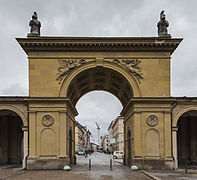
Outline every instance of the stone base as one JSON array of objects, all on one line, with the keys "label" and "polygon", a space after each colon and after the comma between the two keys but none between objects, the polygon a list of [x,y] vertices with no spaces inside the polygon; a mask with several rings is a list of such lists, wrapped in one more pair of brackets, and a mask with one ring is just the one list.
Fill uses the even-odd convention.
[{"label": "stone base", "polygon": [[53,159],[38,159],[29,157],[27,160],[27,170],[36,170],[53,169],[62,169],[65,167],[63,166],[69,165],[69,161],[70,161],[68,157],[67,158]]},{"label": "stone base", "polygon": [[128,158],[125,158],[124,163],[125,161],[125,165],[130,166],[134,165],[138,167],[138,169],[142,169],[149,170],[153,169],[158,170],[163,170],[176,169],[176,165],[175,161],[171,158],[170,157],[168,158],[162,159],[158,157],[159,158],[146,158],[144,159],[140,156],[129,160]]},{"label": "stone base", "polygon": [[140,169],[151,170],[151,169],[160,170],[164,170],[175,169],[174,166],[174,161],[171,159],[153,159],[155,160],[151,159],[133,159],[131,165],[135,165],[136,166]]},{"label": "stone base", "polygon": [[171,38],[171,34],[159,34],[159,37]]}]

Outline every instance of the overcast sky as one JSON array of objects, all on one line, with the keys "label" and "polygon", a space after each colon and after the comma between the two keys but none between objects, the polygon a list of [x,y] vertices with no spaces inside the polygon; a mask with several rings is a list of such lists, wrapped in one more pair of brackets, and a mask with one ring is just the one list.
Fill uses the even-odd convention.
[{"label": "overcast sky", "polygon": [[[103,0],[17,0],[0,0],[0,21],[1,25],[0,32],[1,37],[0,44],[0,95],[28,95],[28,78],[27,59],[26,55],[14,38],[19,37],[26,37],[30,29],[28,24],[34,11],[38,12],[38,17],[42,24],[41,33],[44,36],[127,36],[131,37],[140,36],[157,36],[157,24],[161,10],[165,10],[166,18],[169,22],[170,26],[168,30],[172,37],[183,37],[183,41],[174,53],[172,57],[171,70],[171,92],[172,96],[197,96],[197,59],[195,55],[197,48],[195,44],[197,39],[197,1],[195,0]],[[81,98],[77,105],[77,108],[80,114],[78,120],[83,124],[87,124],[90,129],[95,135],[95,122],[97,122],[103,127],[107,127],[112,119],[116,117],[121,110],[121,104],[116,98],[108,93],[97,93],[92,92]],[[89,107],[92,109],[91,114],[86,113]],[[102,128],[102,134],[106,131]]]}]

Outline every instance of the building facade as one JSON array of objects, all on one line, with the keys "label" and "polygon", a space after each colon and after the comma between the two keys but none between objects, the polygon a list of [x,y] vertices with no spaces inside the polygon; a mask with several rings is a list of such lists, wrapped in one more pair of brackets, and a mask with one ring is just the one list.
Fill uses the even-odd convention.
[{"label": "building facade", "polygon": [[90,143],[91,147],[91,151],[93,152],[96,152],[98,148],[98,145],[92,142]]},{"label": "building facade", "polygon": [[115,139],[113,137],[113,129],[112,131],[113,120],[112,120],[108,128],[109,144],[109,151],[111,154],[114,150],[113,151],[113,146],[115,142]]},{"label": "building facade", "polygon": [[114,120],[111,123],[108,129],[109,134],[112,134],[109,136],[112,136],[110,143],[110,145],[112,149],[113,153],[115,151],[123,151],[124,153],[124,118],[120,116],[118,117]]},{"label": "building facade", "polygon": [[104,135],[102,138],[101,146],[103,147],[103,152],[108,153],[109,151],[110,144],[109,141],[109,136],[108,135]]},{"label": "building facade", "polygon": [[76,121],[75,126],[75,151],[77,151],[79,147],[80,148],[89,149],[90,151],[91,147],[90,142],[90,138],[91,134],[89,130],[88,131],[86,126],[82,126],[79,122]]},{"label": "building facade", "polygon": [[[197,142],[194,128],[196,125],[197,98],[181,98],[171,97],[170,90],[170,79],[171,71],[170,66],[171,60],[171,56],[182,40],[181,38],[161,37],[102,37],[98,38],[90,37],[39,37],[16,38],[18,42],[28,56],[29,72],[29,97],[4,97],[0,98],[0,119],[1,127],[0,162],[4,163],[21,162],[26,169],[61,169],[67,164],[73,164],[75,159],[75,117],[78,113],[75,106],[79,99],[85,94],[94,90],[103,90],[111,93],[117,97],[122,104],[123,108],[121,115],[124,119],[124,141],[125,165],[136,165],[140,168],[149,169],[154,168],[171,169],[179,167],[184,161],[188,159],[192,161],[196,159],[196,149]],[[8,134],[11,137],[9,142],[2,140],[8,138]],[[8,147],[6,143],[10,143]],[[11,151],[14,147],[15,151]]]},{"label": "building facade", "polygon": [[91,141],[90,143],[91,139],[91,133],[88,129],[86,132],[86,148],[87,150],[91,150]]}]

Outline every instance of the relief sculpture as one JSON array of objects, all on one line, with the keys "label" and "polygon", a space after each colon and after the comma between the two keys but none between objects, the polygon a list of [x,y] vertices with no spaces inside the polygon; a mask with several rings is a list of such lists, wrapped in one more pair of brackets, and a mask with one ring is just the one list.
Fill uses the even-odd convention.
[{"label": "relief sculpture", "polygon": [[58,60],[58,61],[60,65],[60,68],[59,66],[57,76],[56,80],[60,82],[59,83],[60,85],[63,79],[68,73],[68,72],[76,67],[81,66],[81,65],[86,63],[87,62],[83,59],[65,59],[63,60]]},{"label": "relief sculpture", "polygon": [[150,115],[150,117],[149,115],[147,119],[147,123],[150,127],[151,125],[152,127],[157,125],[159,120],[158,121],[158,117],[154,115]]},{"label": "relief sculpture", "polygon": [[51,126],[54,122],[54,118],[50,115],[45,115],[42,119],[42,124],[46,126]]},{"label": "relief sculpture", "polygon": [[141,61],[137,59],[132,59],[120,60],[116,59],[115,58],[114,63],[116,63],[128,69],[138,80],[139,82],[141,78],[142,79],[143,79],[143,75],[141,71],[141,67],[140,69],[139,65]]}]

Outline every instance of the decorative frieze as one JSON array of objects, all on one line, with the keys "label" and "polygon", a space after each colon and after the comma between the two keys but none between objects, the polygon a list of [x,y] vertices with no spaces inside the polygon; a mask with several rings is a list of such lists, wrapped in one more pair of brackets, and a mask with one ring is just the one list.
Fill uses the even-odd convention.
[{"label": "decorative frieze", "polygon": [[122,60],[114,59],[114,63],[116,63],[122,66],[130,71],[138,80],[139,82],[141,78],[142,79],[143,79],[143,75],[141,71],[141,69],[139,65],[141,61],[137,59],[124,59]]},{"label": "decorative frieze", "polygon": [[124,59],[120,58],[120,59],[109,58],[105,59],[104,58],[98,59],[99,58],[93,59],[75,58],[69,58],[65,59],[62,59],[58,60],[58,61],[60,65],[58,68],[58,71],[56,80],[60,82],[59,83],[60,85],[63,79],[69,72],[75,68],[87,63],[88,62],[93,61],[97,63],[97,66],[103,65],[103,62],[108,62],[117,64],[128,70],[132,75],[136,77],[139,82],[140,82],[141,79],[143,79],[143,75],[141,71],[142,71],[140,66],[138,65],[142,62],[140,60],[136,59],[128,59],[130,58]]},{"label": "decorative frieze", "polygon": [[81,66],[81,65],[86,63],[86,60],[84,59],[74,59],[68,58],[70,59],[58,60],[58,61],[60,65],[58,69],[57,77],[56,80],[60,82],[58,83],[61,84],[62,80],[67,73],[71,70],[77,67]]}]

